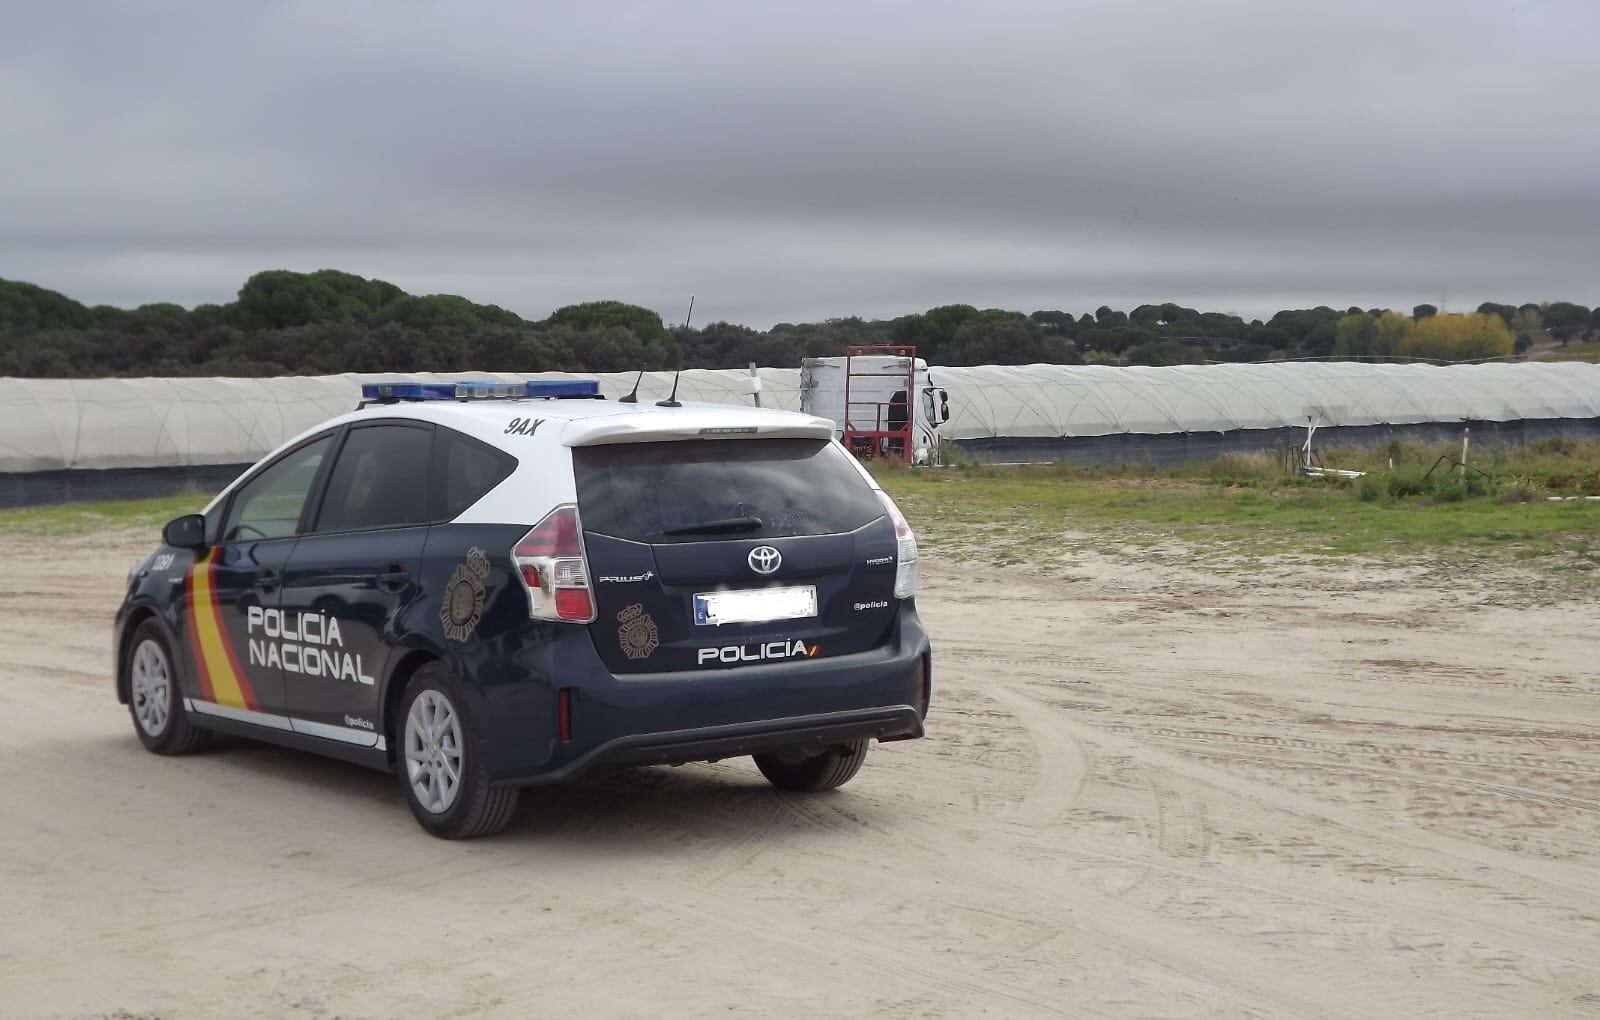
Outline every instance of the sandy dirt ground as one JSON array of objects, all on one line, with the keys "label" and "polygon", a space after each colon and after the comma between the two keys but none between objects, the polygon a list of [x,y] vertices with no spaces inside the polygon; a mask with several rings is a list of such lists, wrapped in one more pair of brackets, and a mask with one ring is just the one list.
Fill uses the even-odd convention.
[{"label": "sandy dirt ground", "polygon": [[846,789],[814,798],[774,793],[746,761],[597,774],[570,788],[530,792],[506,835],[477,843],[438,842],[418,830],[388,776],[240,741],[182,760],[144,753],[109,685],[108,627],[123,573],[145,536],[0,543],[0,1015],[11,1017],[943,1016],[1244,1017],[1600,1016],[1600,618],[1593,605],[1542,597],[1537,584],[1393,569],[1192,573],[1178,558],[1078,550],[1061,570],[1027,576],[929,556],[921,605],[935,638],[938,690],[926,740],[881,746]]}]

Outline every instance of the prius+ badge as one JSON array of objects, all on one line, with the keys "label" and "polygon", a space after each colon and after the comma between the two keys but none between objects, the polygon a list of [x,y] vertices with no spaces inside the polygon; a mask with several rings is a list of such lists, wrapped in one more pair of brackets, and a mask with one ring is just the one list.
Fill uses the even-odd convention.
[{"label": "prius+ badge", "polygon": [[773,547],[764,545],[750,550],[747,559],[750,568],[756,573],[762,575],[770,575],[777,571],[781,563],[781,553]]}]

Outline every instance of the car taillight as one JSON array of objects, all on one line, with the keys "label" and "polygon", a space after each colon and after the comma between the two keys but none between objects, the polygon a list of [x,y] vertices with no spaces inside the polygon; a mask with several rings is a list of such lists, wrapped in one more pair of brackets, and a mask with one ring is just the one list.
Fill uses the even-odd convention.
[{"label": "car taillight", "polygon": [[898,544],[896,577],[893,595],[902,599],[910,598],[915,595],[918,584],[917,546],[913,531],[904,517],[888,494],[879,489],[878,494],[895,529]]},{"label": "car taillight", "polygon": [[513,550],[512,555],[529,597],[532,618],[586,623],[595,619],[594,601],[589,583],[588,570],[580,539],[580,525],[575,505],[565,505],[554,510],[520,540]]}]

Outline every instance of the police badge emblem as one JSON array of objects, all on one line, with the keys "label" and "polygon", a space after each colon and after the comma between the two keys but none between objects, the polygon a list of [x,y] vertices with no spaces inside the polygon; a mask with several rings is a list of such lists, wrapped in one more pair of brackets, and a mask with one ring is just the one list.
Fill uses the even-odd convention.
[{"label": "police badge emblem", "polygon": [[644,610],[642,604],[631,604],[616,615],[619,622],[619,643],[622,651],[628,658],[636,660],[648,658],[657,648],[659,643],[657,627],[653,620]]},{"label": "police badge emblem", "polygon": [[439,614],[446,639],[463,642],[471,635],[480,621],[485,599],[484,581],[490,572],[490,565],[482,548],[474,547],[469,550],[465,561],[457,566],[446,586]]}]

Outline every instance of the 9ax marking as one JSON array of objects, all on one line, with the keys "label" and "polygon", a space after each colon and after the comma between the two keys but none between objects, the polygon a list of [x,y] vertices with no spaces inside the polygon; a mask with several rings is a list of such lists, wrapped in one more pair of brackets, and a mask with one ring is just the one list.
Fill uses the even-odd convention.
[{"label": "9ax marking", "polygon": [[518,417],[511,420],[504,430],[504,434],[532,437],[543,423],[543,419],[527,419]]}]

